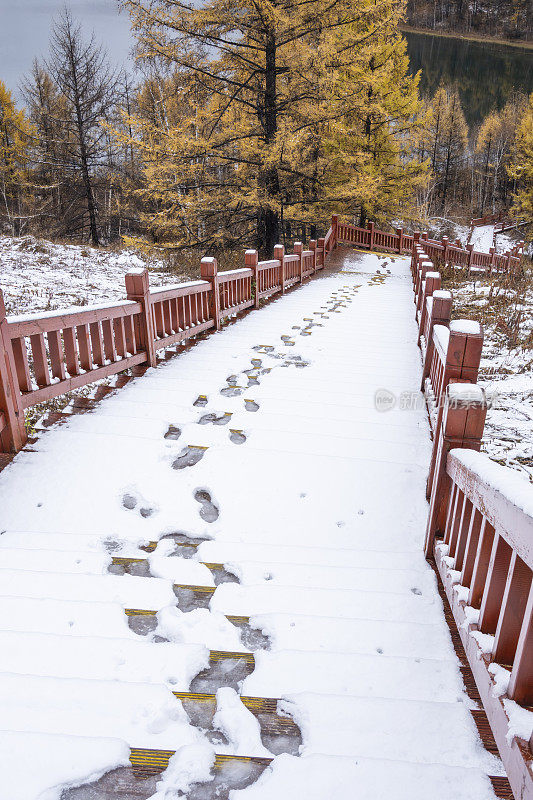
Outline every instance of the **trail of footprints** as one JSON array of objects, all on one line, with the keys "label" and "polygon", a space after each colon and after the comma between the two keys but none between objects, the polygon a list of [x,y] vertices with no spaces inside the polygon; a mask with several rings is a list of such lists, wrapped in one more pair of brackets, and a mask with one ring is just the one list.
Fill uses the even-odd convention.
[{"label": "trail of footprints", "polygon": [[[214,726],[217,688],[230,687],[240,693],[242,682],[255,669],[254,651],[271,648],[269,638],[259,629],[251,627],[248,617],[227,617],[239,629],[242,646],[251,652],[238,653],[211,651],[209,667],[196,675],[186,693],[174,693],[181,702],[190,720],[214,746],[228,743],[226,736]],[[60,800],[105,800],[118,795],[125,800],[150,797],[171,753],[157,755],[156,751],[132,751],[132,767],[114,770],[90,785],[64,791]],[[217,756],[214,780],[203,784],[195,784],[187,794],[188,800],[227,800],[231,790],[244,788],[256,781],[268,764],[270,759]],[[243,704],[259,720],[262,742],[273,756],[283,753],[298,756],[302,739],[300,730],[292,718],[278,714],[276,700],[240,697]],[[221,583],[239,583],[238,577],[221,564],[206,564],[213,576],[215,587],[175,585],[174,590],[178,608],[185,613],[204,608],[209,609],[212,596]],[[308,336],[318,327],[334,313],[339,313],[351,303],[362,284],[343,287],[332,293],[325,305],[303,320],[303,325],[292,325],[293,334],[280,336],[283,347],[295,347],[295,335]],[[270,373],[273,367],[264,367],[262,358],[253,357],[250,368],[237,375],[229,375],[219,394],[228,397],[239,397],[249,388],[259,385],[262,377]],[[133,631],[155,643],[168,641],[158,630],[158,621],[155,610],[126,609],[128,624]],[[181,530],[163,536],[159,541],[172,541],[173,549],[165,556],[187,559],[197,559],[197,549],[205,539],[191,536]],[[132,575],[151,578],[149,559],[114,556],[108,570],[115,575]],[[281,368],[303,368],[309,365],[301,356],[278,352],[273,345],[254,345],[253,350],[278,362]],[[217,521],[220,511],[208,488],[198,488],[193,497],[199,505],[198,514],[208,525]],[[177,471],[192,468],[206,455],[207,448],[187,444],[174,459],[171,466]],[[124,493],[122,501],[124,509],[148,518],[155,510],[135,491]],[[196,424],[222,426],[229,425],[232,415],[229,411],[222,414],[205,411]],[[229,440],[236,445],[242,445],[248,440],[244,431],[229,428]],[[172,423],[164,435],[165,440],[178,441],[183,433],[178,425]],[[260,407],[255,400],[243,397],[244,409],[249,412],[258,412]],[[121,552],[124,543],[109,540],[105,545],[111,554]],[[199,395],[192,406],[205,409],[208,405],[207,395]],[[153,540],[141,548],[148,554],[154,551],[159,543]],[[374,286],[386,278],[376,274],[367,282]],[[147,759],[156,763],[155,767],[146,766]]]}]

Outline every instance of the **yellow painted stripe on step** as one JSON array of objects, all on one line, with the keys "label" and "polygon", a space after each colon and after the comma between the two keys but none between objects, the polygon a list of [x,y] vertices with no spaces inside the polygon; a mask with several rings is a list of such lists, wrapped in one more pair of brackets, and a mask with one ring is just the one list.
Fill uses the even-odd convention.
[{"label": "yellow painted stripe on step", "polygon": [[249,624],[250,618],[246,616],[245,616],[226,615],[226,617],[231,623],[236,625],[243,624]]},{"label": "yellow painted stripe on step", "polygon": [[186,589],[190,590],[197,594],[214,594],[216,587],[211,587],[190,585],[174,584],[174,588]]},{"label": "yellow painted stripe on step", "polygon": [[211,650],[209,656],[210,661],[215,662],[226,660],[240,660],[244,659],[249,665],[254,666],[255,664],[255,660],[252,653],[229,651],[223,651]]},{"label": "yellow painted stripe on step", "polygon": [[265,758],[244,756],[238,755],[216,754],[214,768],[220,768],[223,764],[237,761],[245,763],[253,763],[268,766],[273,760],[273,758]]},{"label": "yellow painted stripe on step", "polygon": [[[240,700],[246,708],[257,713],[277,713],[277,707],[278,699],[274,698],[268,698],[241,696]],[[187,700],[195,702],[216,703],[216,695],[212,694],[181,692],[174,691],[173,694],[178,700]],[[289,722],[293,721],[289,718],[283,718]]]},{"label": "yellow painted stripe on step", "polygon": [[[130,748],[130,762],[135,772],[139,774],[153,774],[164,771],[168,766],[169,761],[176,751],[162,750],[151,750],[136,748]],[[221,768],[224,764],[233,762],[252,763],[267,766],[274,760],[270,758],[251,757],[238,755],[216,754],[214,764],[215,768]]]},{"label": "yellow painted stripe on step", "polygon": [[152,610],[136,609],[126,608],[124,613],[128,616],[154,616],[158,613],[156,610]]},{"label": "yellow painted stripe on step", "polygon": [[148,563],[147,559],[140,558],[126,557],[112,557],[112,565],[125,565],[133,563]]},{"label": "yellow painted stripe on step", "polygon": [[224,569],[224,564],[222,563],[206,562],[199,562],[211,570],[219,570]]}]

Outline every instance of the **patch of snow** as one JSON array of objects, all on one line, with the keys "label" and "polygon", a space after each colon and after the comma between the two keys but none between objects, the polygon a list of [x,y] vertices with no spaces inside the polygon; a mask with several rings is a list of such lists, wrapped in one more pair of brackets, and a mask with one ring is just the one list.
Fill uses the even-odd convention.
[{"label": "patch of snow", "polygon": [[480,654],[488,655],[492,653],[494,647],[495,637],[494,635],[482,633],[481,631],[476,630],[470,632],[470,636],[474,638],[478,644],[480,652]]},{"label": "patch of snow", "polygon": [[514,738],[519,738],[528,743],[533,735],[533,712],[511,700],[504,698],[503,702],[505,710],[509,719],[508,730],[506,736],[507,741],[511,743]]},{"label": "patch of snow", "polygon": [[272,757],[272,753],[265,748],[261,741],[261,729],[258,719],[245,707],[236,691],[229,687],[221,687],[216,694],[217,710],[213,719],[213,726],[226,736],[228,744],[223,747],[229,753],[236,755],[241,755],[265,757]]},{"label": "patch of snow", "polygon": [[461,319],[457,319],[450,322],[450,331],[467,334],[481,334],[481,327],[479,323],[473,320]]},{"label": "patch of snow", "polygon": [[214,747],[206,742],[181,746],[169,760],[168,766],[156,786],[157,790],[148,800],[169,800],[187,795],[194,783],[205,783],[214,780],[211,772],[215,759]]}]

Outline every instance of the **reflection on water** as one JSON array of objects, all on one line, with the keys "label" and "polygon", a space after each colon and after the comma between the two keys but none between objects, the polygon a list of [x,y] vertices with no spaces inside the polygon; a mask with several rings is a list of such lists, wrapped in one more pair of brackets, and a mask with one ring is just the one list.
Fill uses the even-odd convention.
[{"label": "reflection on water", "polygon": [[480,43],[457,38],[448,38],[425,34],[405,32],[412,71],[422,70],[421,91],[423,96],[433,95],[440,85],[457,84],[467,121],[471,126],[479,123],[492,109],[501,109],[513,91],[520,90],[529,93],[533,92],[533,50],[490,43]]}]

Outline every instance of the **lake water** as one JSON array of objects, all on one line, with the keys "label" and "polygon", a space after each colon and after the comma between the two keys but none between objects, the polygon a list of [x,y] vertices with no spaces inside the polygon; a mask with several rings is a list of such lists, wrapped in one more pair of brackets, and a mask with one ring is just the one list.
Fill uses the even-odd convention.
[{"label": "lake water", "polygon": [[533,90],[533,50],[517,47],[409,32],[405,32],[412,71],[423,70],[420,87],[423,96],[433,95],[440,85],[457,85],[467,121],[472,126],[478,125],[492,109],[501,109],[514,90],[520,90],[530,94]]}]

